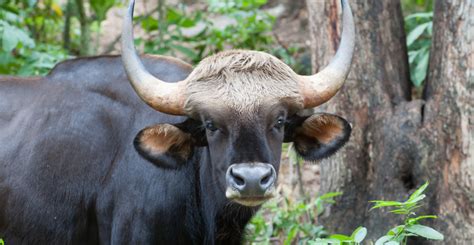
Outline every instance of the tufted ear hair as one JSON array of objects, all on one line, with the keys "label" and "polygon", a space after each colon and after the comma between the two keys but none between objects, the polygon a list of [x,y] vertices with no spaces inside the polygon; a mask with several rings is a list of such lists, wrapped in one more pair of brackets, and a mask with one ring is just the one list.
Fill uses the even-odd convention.
[{"label": "tufted ear hair", "polygon": [[297,153],[307,160],[313,161],[328,157],[333,154],[345,144],[349,139],[351,131],[351,126],[345,119],[335,115],[323,113],[319,113],[306,117],[302,117],[296,116],[289,121],[287,128],[285,131],[285,141],[293,141]]},{"label": "tufted ear hair", "polygon": [[194,140],[190,134],[171,124],[156,124],[140,131],[135,138],[134,143],[135,148],[141,156],[150,161],[159,167],[168,168],[176,168],[183,164],[192,154]]}]

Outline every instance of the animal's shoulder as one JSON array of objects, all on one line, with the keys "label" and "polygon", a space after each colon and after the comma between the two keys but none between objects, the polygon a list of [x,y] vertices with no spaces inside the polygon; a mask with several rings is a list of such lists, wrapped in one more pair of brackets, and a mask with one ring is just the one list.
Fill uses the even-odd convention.
[{"label": "animal's shoulder", "polygon": [[[66,81],[72,80],[73,81],[78,79],[97,82],[113,82],[113,79],[127,80],[126,76],[120,56],[113,55],[111,56],[100,56],[79,58],[63,61],[56,65],[47,76],[49,78]],[[154,55],[144,55],[140,58],[148,71],[152,74],[167,82],[175,82],[184,79],[192,70],[192,66],[180,60],[170,57]]]}]

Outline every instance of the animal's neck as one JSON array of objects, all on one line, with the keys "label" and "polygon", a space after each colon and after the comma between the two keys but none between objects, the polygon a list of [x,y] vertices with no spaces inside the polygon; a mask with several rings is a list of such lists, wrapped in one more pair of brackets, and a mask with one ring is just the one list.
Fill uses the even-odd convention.
[{"label": "animal's neck", "polygon": [[200,198],[200,208],[206,235],[205,240],[205,244],[241,244],[244,232],[245,225],[247,224],[254,213],[256,212],[257,208],[250,208],[231,202],[225,197],[225,193],[219,188],[216,176],[214,176],[208,150],[204,148],[201,152],[201,161],[199,167],[199,176],[197,176],[200,190],[196,193],[201,193]]}]

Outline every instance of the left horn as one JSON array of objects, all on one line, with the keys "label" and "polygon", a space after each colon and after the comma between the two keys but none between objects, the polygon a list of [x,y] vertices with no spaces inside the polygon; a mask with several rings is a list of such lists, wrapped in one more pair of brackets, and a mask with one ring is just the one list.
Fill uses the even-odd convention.
[{"label": "left horn", "polygon": [[316,74],[309,76],[300,76],[300,90],[304,100],[304,108],[312,108],[322,104],[332,98],[343,85],[350,70],[355,44],[355,27],[352,12],[349,4],[347,0],[341,0],[341,4],[343,9],[342,15],[343,15],[342,21],[343,23],[341,39],[340,45],[333,59],[328,66]]},{"label": "left horn", "polygon": [[181,81],[176,83],[167,83],[151,75],[145,68],[139,58],[134,47],[133,40],[133,24],[132,26],[133,13],[135,1],[131,0],[123,22],[121,42],[122,46],[122,60],[128,77],[132,86],[141,99],[156,110],[164,113],[176,115],[184,115],[184,104],[185,100],[183,90],[185,82]]}]

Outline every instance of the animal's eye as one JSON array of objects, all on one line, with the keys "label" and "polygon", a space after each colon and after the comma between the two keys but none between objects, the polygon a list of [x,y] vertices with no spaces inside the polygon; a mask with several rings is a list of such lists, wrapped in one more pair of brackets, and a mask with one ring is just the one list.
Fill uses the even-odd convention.
[{"label": "animal's eye", "polygon": [[205,122],[205,125],[206,129],[210,130],[211,131],[216,131],[218,128],[215,127],[212,121],[209,120]]},{"label": "animal's eye", "polygon": [[285,120],[281,117],[280,116],[277,120],[277,121],[274,126],[275,128],[280,129],[284,126],[285,122]]}]

